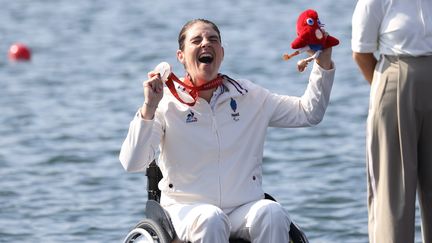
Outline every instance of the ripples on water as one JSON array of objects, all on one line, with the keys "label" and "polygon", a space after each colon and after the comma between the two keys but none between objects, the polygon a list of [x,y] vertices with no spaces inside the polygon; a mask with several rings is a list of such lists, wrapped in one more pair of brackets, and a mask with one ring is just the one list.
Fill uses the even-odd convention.
[{"label": "ripples on water", "polygon": [[[127,232],[143,215],[146,198],[144,174],[125,174],[117,158],[120,146],[126,134],[129,122],[142,100],[141,82],[148,71],[161,61],[169,61],[178,75],[182,75],[181,66],[175,61],[176,39],[180,27],[189,19],[200,17],[209,18],[219,24],[225,49],[225,58],[222,71],[234,77],[246,77],[274,91],[294,95],[301,95],[305,87],[308,74],[296,73],[295,61],[283,62],[280,55],[290,51],[289,44],[295,35],[294,26],[298,13],[307,8],[316,8],[330,32],[341,40],[341,45],[333,50],[337,71],[330,107],[323,122],[315,128],[283,129],[269,128],[264,155],[265,190],[273,195],[287,208],[294,219],[303,226],[312,242],[367,242],[366,188],[364,162],[364,127],[367,111],[368,85],[363,81],[351,60],[350,45],[350,19],[355,2],[347,1],[336,4],[332,1],[304,1],[297,3],[282,1],[204,1],[190,0],[180,3],[172,0],[131,2],[117,1],[4,1],[0,10],[0,192],[0,242],[119,242]],[[6,60],[8,46],[17,41],[27,43],[33,51],[33,60],[28,63],[11,63]]]}]

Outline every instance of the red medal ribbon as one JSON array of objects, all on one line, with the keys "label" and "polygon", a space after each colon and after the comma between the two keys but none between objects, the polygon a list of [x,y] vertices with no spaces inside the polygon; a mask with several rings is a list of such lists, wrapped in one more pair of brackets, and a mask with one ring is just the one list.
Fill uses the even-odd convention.
[{"label": "red medal ribbon", "polygon": [[[219,74],[216,78],[199,86],[194,86],[192,82],[190,81],[189,77],[185,77],[185,81],[181,81],[175,74],[171,72],[169,76],[167,81],[165,82],[167,86],[171,92],[181,103],[186,104],[190,106],[193,106],[198,98],[198,93],[199,91],[211,89],[219,86],[223,81],[223,76]],[[178,94],[176,89],[174,85],[174,81],[178,83],[187,89],[189,92],[194,101],[192,102],[185,102]],[[187,84],[190,83],[191,85]]]}]

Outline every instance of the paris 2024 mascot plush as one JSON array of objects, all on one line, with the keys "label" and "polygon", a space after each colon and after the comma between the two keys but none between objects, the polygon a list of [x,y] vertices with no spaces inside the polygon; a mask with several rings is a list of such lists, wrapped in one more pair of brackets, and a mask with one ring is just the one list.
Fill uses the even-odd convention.
[{"label": "paris 2024 mascot plush", "polygon": [[296,32],[297,30],[297,37],[291,44],[292,49],[297,49],[294,53],[290,54],[284,54],[283,56],[284,60],[288,60],[293,57],[305,51],[311,50],[315,52],[312,56],[301,60],[297,63],[298,69],[301,73],[304,71],[308,63],[316,58],[320,55],[321,51],[325,49],[339,44],[339,40],[334,37],[329,35],[324,29],[324,24],[321,23],[318,17],[318,14],[315,10],[309,9],[300,14],[297,21]]}]

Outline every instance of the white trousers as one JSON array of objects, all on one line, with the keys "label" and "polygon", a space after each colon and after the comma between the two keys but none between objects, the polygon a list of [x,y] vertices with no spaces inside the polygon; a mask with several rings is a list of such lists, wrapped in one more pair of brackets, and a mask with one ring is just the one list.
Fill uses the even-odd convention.
[{"label": "white trousers", "polygon": [[179,239],[186,242],[199,243],[228,243],[230,238],[239,238],[251,241],[253,243],[273,242],[278,243],[289,243],[289,228],[291,221],[287,212],[279,203],[269,200],[263,199],[245,204],[235,208],[227,209],[221,209],[213,205],[207,204],[175,204],[165,208],[170,216]]}]

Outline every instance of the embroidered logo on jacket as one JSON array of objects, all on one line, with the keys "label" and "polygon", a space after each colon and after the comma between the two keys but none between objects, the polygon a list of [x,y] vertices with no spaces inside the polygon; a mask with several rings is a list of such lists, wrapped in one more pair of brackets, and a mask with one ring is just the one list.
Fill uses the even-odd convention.
[{"label": "embroidered logo on jacket", "polygon": [[238,121],[239,120],[239,116],[240,116],[239,112],[236,112],[237,108],[237,102],[232,98],[231,97],[230,106],[233,111],[233,113],[231,113],[231,115],[234,121]]},{"label": "embroidered logo on jacket", "polygon": [[186,123],[198,122],[196,121],[199,120],[195,117],[193,112],[191,111],[190,110],[186,117]]}]

